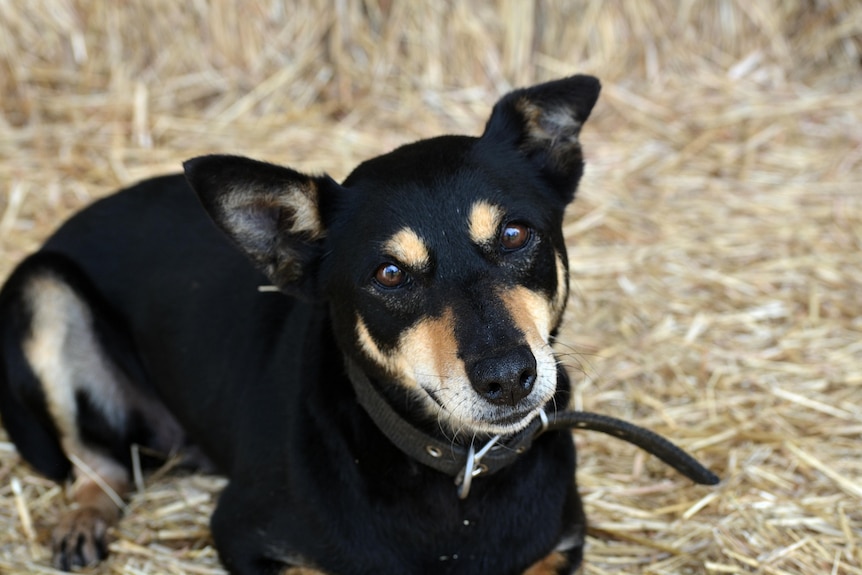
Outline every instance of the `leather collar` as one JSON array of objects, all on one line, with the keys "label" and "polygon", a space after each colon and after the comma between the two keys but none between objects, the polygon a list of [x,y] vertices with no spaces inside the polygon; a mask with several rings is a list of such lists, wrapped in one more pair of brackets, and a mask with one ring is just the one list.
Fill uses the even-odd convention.
[{"label": "leather collar", "polygon": [[[453,442],[430,435],[420,430],[407,420],[400,416],[375,388],[367,376],[351,362],[348,362],[348,374],[360,404],[385,436],[397,447],[413,459],[440,472],[456,478],[463,472],[469,458],[471,449]],[[533,439],[542,431],[542,422],[538,417],[527,428],[516,434],[495,441],[488,451],[481,456],[480,474],[490,475],[511,464],[531,447]]]}]

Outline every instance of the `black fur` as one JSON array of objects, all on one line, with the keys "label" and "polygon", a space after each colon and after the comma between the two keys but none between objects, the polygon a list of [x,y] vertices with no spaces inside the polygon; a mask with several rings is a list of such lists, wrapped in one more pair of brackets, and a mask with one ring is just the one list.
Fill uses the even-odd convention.
[{"label": "black fur", "polygon": [[[69,283],[92,310],[103,351],[142,393],[163,403],[185,432],[172,448],[191,441],[230,479],[212,519],[213,536],[223,562],[233,574],[274,574],[293,564],[332,574],[521,574],[563,544],[558,561],[540,573],[571,573],[581,561],[584,519],[574,481],[575,451],[569,432],[548,432],[512,465],[491,476],[475,478],[470,496],[459,500],[452,477],[423,466],[389,442],[358,403],[344,366],[346,359],[357,365],[403,417],[430,434],[461,442],[489,437],[489,432],[447,427],[418,403],[420,391],[400,382],[362,346],[357,334],[357,312],[383,355],[398,352],[408,329],[454,315],[455,362],[462,362],[476,390],[479,371],[503,380],[531,363],[521,326],[494,297],[523,289],[549,303],[562,290],[556,260],[566,262],[561,220],[583,170],[577,133],[598,97],[599,84],[594,78],[578,76],[508,94],[498,102],[482,138],[447,136],[414,143],[363,163],[340,185],[326,176],[310,177],[285,168],[232,156],[210,156],[186,162],[186,175],[152,179],[91,205],[59,229],[32,263],[19,267],[0,295],[0,329],[3,333],[0,414],[23,456],[40,471],[58,480],[70,472],[37,379],[29,372],[20,347],[28,334],[27,277],[45,268]],[[511,253],[469,242],[465,221],[478,200],[505,207],[505,221],[528,223],[531,236],[525,247]],[[110,424],[87,394],[78,396],[79,427],[85,444],[110,451],[125,465],[129,459],[119,453],[133,440],[147,443],[160,422],[138,417],[134,428],[113,439]],[[396,261],[410,280],[392,289],[374,282],[375,269],[392,260],[380,247],[402,228],[413,229],[433,256],[422,270]],[[567,404],[570,384],[561,367],[548,407]],[[284,293],[260,293],[258,287],[272,283]],[[495,408],[520,417],[515,405]],[[555,315],[549,327],[552,336],[560,324]]]}]

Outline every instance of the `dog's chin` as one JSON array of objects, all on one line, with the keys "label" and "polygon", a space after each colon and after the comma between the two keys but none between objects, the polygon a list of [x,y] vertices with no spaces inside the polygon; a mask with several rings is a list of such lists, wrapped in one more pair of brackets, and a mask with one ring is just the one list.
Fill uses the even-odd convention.
[{"label": "dog's chin", "polygon": [[483,418],[451,418],[450,423],[452,431],[462,434],[474,435],[486,435],[491,436],[495,435],[508,436],[516,434],[528,427],[539,414],[541,407],[537,407],[532,409],[516,411],[506,410],[507,413],[495,413]]},{"label": "dog's chin", "polygon": [[[527,428],[539,415],[543,408],[553,397],[553,387],[549,386],[543,393],[533,393],[516,406],[508,407],[493,404],[477,396],[467,401],[452,401],[439,397],[437,393],[425,389],[426,408],[436,417],[437,421],[456,435],[466,434],[471,436],[482,435],[495,435],[508,436],[513,435]],[[455,405],[450,408],[451,402]]]},{"label": "dog's chin", "polygon": [[521,431],[529,426],[535,418],[539,416],[540,408],[536,408],[522,413],[514,413],[501,417],[490,420],[479,421],[475,422],[475,428],[477,432],[495,435],[513,435]]}]

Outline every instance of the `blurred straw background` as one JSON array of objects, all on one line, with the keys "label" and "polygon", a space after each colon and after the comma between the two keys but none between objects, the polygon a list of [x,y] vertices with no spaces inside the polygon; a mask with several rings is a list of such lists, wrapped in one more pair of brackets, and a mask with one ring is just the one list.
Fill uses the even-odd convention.
[{"label": "blurred straw background", "polygon": [[[27,2],[0,1],[0,275],[4,276],[69,214],[95,198],[147,176],[177,170],[182,159],[205,152],[240,153],[342,178],[358,161],[415,139],[445,132],[478,134],[494,100],[509,88],[577,72],[596,74],[604,83],[602,98],[581,137],[590,166],[567,222],[574,290],[559,348],[576,381],[578,407],[626,418],[658,431],[691,451],[725,478],[718,488],[697,487],[628,444],[578,432],[579,481],[591,523],[583,574],[741,573],[843,575],[862,574],[862,3],[857,0],[453,1],[335,0],[222,0],[179,2],[167,0],[35,0]],[[144,479],[113,539],[111,559],[92,573],[222,573],[206,527],[222,479],[162,472]],[[32,474],[0,434],[0,573],[49,573],[46,534],[65,499],[64,489]]]}]

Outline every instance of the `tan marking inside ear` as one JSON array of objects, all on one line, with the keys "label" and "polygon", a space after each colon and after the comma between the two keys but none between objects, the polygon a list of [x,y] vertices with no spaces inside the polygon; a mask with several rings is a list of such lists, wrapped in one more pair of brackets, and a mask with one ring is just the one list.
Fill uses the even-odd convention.
[{"label": "tan marking inside ear", "polygon": [[556,575],[561,571],[558,571],[567,565],[568,561],[564,555],[557,551],[556,550],[526,570],[523,575]]},{"label": "tan marking inside ear", "polygon": [[250,229],[247,223],[247,212],[248,208],[262,210],[275,209],[288,211],[290,226],[284,231],[295,234],[304,233],[314,240],[325,235],[318,208],[318,193],[317,186],[309,180],[303,185],[298,184],[279,190],[268,190],[263,194],[259,190],[238,188],[222,196],[221,208],[227,220],[233,223],[230,227],[249,235],[266,231]]},{"label": "tan marking inside ear", "polygon": [[294,211],[293,222],[289,231],[293,233],[306,232],[314,238],[324,236],[324,229],[320,217],[318,206],[318,189],[311,181],[305,186],[298,186],[291,188],[282,199],[282,204],[287,203]]},{"label": "tan marking inside ear", "polygon": [[430,256],[428,248],[425,243],[414,230],[405,227],[399,231],[383,244],[383,250],[397,261],[406,265],[413,269],[424,269],[430,267]]},{"label": "tan marking inside ear", "polygon": [[534,143],[544,146],[554,146],[564,144],[577,144],[579,132],[582,125],[574,116],[571,110],[564,106],[545,109],[524,98],[523,98],[516,103],[516,107],[524,117],[526,133]]},{"label": "tan marking inside ear", "polygon": [[469,232],[472,241],[476,244],[481,246],[492,244],[496,241],[498,232],[504,214],[501,208],[486,201],[482,200],[473,204],[468,220]]},{"label": "tan marking inside ear", "polygon": [[555,108],[542,108],[525,98],[521,98],[515,105],[524,118],[524,130],[526,137],[521,148],[527,151],[534,150],[544,150],[548,152],[551,162],[558,169],[565,169],[582,159],[580,148],[579,135],[582,124],[573,116],[573,111],[565,106],[559,106]]}]

